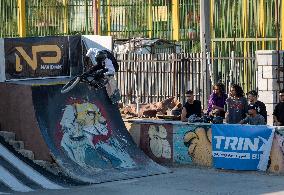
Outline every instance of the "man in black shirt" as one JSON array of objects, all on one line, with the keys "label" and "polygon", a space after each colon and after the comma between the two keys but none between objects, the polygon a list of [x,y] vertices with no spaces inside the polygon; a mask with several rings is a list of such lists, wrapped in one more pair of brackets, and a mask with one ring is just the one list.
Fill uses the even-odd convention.
[{"label": "man in black shirt", "polygon": [[281,89],[279,93],[279,97],[280,101],[276,106],[273,113],[274,125],[279,126],[284,126],[284,89]]},{"label": "man in black shirt", "polygon": [[257,108],[257,114],[259,114],[263,116],[265,120],[265,123],[267,123],[267,112],[266,107],[264,103],[258,100],[257,101],[258,95],[258,93],[254,90],[247,92],[249,104],[252,104],[256,106]]},{"label": "man in black shirt", "polygon": [[186,95],[187,101],[183,106],[181,117],[181,120],[185,122],[187,122],[189,117],[194,114],[198,116],[199,117],[201,117],[201,102],[198,100],[194,100],[194,98],[193,91],[189,90],[190,91],[187,91],[185,95]]}]

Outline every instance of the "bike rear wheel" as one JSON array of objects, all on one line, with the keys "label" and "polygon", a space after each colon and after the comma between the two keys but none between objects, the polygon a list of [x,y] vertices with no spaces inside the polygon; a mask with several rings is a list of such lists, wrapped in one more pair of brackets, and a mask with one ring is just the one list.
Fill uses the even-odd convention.
[{"label": "bike rear wheel", "polygon": [[75,77],[72,79],[66,84],[62,87],[61,92],[62,93],[66,93],[70,91],[72,89],[80,82],[81,78],[79,77]]}]

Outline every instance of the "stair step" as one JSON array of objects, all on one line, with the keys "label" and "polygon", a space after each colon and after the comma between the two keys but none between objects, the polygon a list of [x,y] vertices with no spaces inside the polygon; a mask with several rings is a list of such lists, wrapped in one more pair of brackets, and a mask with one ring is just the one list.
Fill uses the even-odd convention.
[{"label": "stair step", "polygon": [[41,166],[45,169],[53,173],[54,174],[59,175],[57,174],[61,172],[60,166],[59,168],[58,166],[56,163],[52,163],[47,161],[41,160],[34,160],[35,163]]},{"label": "stair step", "polygon": [[10,140],[9,143],[11,145],[15,148],[13,149],[19,150],[24,149],[24,142],[22,141],[18,141]]},{"label": "stair step", "polygon": [[32,160],[34,160],[34,154],[31,150],[21,149],[20,150],[16,150],[24,156]]},{"label": "stair step", "polygon": [[6,131],[0,131],[0,136],[2,136],[5,140],[7,142],[11,141],[15,141],[15,133]]}]

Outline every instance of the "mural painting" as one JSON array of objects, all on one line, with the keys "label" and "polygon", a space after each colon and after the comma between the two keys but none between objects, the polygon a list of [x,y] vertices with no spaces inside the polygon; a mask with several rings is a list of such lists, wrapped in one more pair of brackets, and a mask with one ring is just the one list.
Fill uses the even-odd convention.
[{"label": "mural painting", "polygon": [[140,147],[147,155],[155,161],[157,162],[164,163],[171,163],[173,158],[171,157],[173,156],[172,151],[172,134],[173,136],[172,129],[172,125],[164,124],[163,125],[159,124],[141,124],[141,128]]},{"label": "mural painting", "polygon": [[274,136],[274,139],[272,145],[270,156],[270,162],[269,169],[268,167],[269,172],[280,173],[284,173],[284,131],[279,129],[276,129]]},{"label": "mural painting", "polygon": [[69,104],[64,108],[60,124],[63,135],[60,144],[71,160],[77,163],[81,166],[87,169],[97,169],[97,170],[108,167],[123,168],[134,168],[135,163],[129,155],[129,154],[124,151],[116,138],[112,136],[112,132],[107,123],[108,122],[94,103],[80,101],[83,103],[77,103]]},{"label": "mural painting", "polygon": [[[140,139],[140,143],[137,143],[142,150],[152,159],[157,162],[162,163],[194,164],[197,165],[211,167],[213,162],[212,153],[212,133],[211,124],[202,123],[190,124],[169,124],[143,123],[133,123],[130,131],[136,140]],[[284,130],[279,131],[279,127],[275,133],[270,155],[270,160],[267,167],[269,172],[280,173],[284,173]],[[137,136],[137,131],[139,131],[139,136]]]},{"label": "mural painting", "polygon": [[202,124],[189,124],[187,125],[180,125],[174,126],[174,162],[185,164],[193,163],[198,165],[207,166],[211,166],[212,162],[212,156],[211,141],[212,135],[210,125]]},{"label": "mural painting", "polygon": [[58,164],[68,175],[81,181],[93,183],[98,183],[110,181],[145,176],[153,174],[169,172],[167,169],[155,163],[146,156],[136,145],[127,130],[121,117],[117,104],[113,104],[109,98],[105,89],[95,90],[80,82],[74,89],[67,93],[61,95],[62,84],[56,85],[46,85],[36,86],[32,88],[32,95],[38,124],[42,135],[52,155]]}]

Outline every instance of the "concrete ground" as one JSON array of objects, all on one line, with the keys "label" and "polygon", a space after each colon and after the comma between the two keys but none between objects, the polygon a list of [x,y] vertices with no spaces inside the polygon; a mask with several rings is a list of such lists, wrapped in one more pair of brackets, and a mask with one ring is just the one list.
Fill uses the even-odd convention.
[{"label": "concrete ground", "polygon": [[260,172],[246,172],[228,171],[212,169],[200,168],[189,166],[184,166],[182,167],[171,167],[172,173],[152,176],[120,181],[117,181],[91,185],[74,187],[64,190],[55,190],[37,191],[30,193],[23,193],[26,194],[39,194],[44,195],[48,194],[73,195],[89,195],[93,194],[98,195],[164,195],[207,194],[214,194],[218,195],[227,194],[284,194],[284,175],[273,175]]}]

